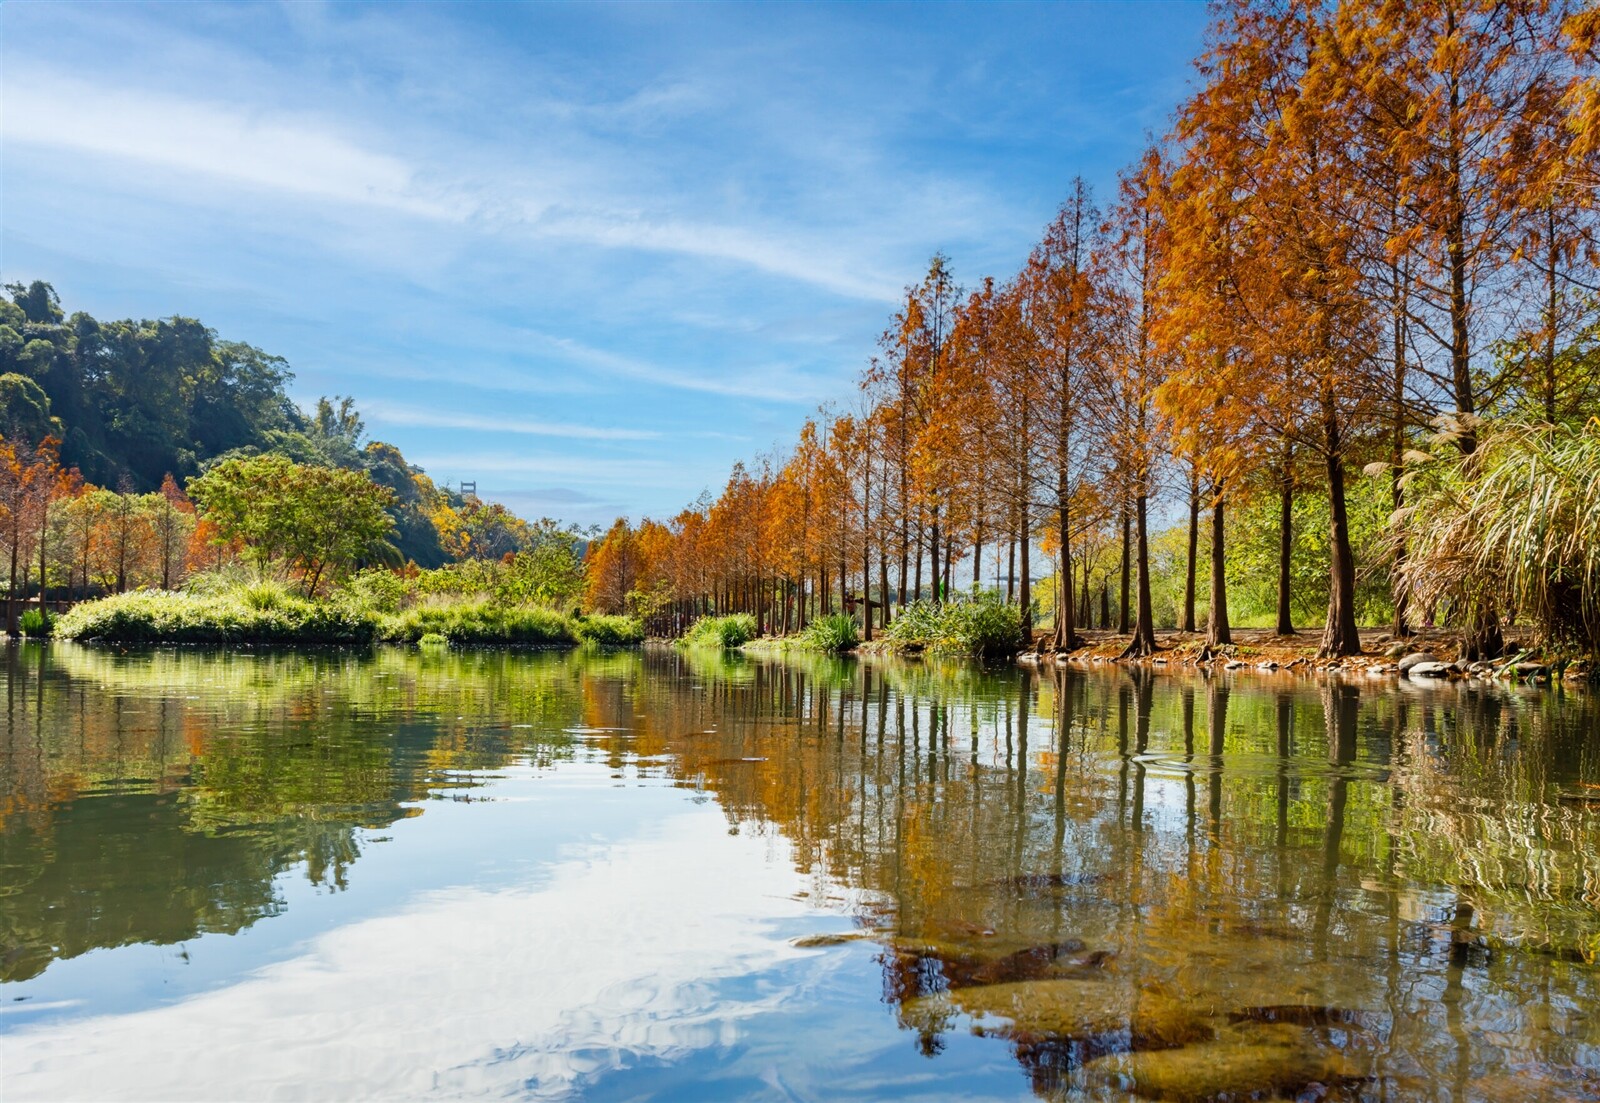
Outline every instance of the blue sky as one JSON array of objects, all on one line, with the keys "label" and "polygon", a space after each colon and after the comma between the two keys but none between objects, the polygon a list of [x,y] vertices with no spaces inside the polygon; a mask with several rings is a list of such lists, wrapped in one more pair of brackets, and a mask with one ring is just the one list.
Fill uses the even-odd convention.
[{"label": "blue sky", "polygon": [[585,522],[674,513],[704,489],[718,490],[733,462],[784,446],[818,403],[854,401],[854,381],[901,292],[942,248],[965,284],[1014,272],[1078,173],[1103,196],[1188,88],[1206,20],[1202,4],[362,5],[309,3],[220,5],[4,4],[0,13],[0,264],[5,279],[50,279],[66,305],[104,318],[187,315],[290,360],[302,405],[325,393],[354,395],[373,437],[393,442],[440,481],[477,480],[481,493],[526,514]]}]

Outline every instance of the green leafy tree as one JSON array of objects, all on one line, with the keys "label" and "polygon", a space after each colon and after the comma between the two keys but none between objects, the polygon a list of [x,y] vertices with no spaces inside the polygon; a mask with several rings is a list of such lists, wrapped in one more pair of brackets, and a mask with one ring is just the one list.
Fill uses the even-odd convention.
[{"label": "green leafy tree", "polygon": [[364,472],[300,464],[277,454],[228,459],[189,484],[189,495],[225,539],[241,541],[261,574],[277,569],[299,577],[306,593],[312,596],[325,578],[336,576],[363,562],[394,557],[387,541],[395,525],[387,510],[394,500],[393,492],[374,483]]}]

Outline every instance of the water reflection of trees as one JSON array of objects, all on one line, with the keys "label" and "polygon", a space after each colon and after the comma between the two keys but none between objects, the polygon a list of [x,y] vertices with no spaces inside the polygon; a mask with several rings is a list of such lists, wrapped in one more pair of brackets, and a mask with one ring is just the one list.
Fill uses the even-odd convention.
[{"label": "water reflection of trees", "polygon": [[[1404,1097],[1441,1083],[1455,1099],[1568,1093],[1595,1055],[1596,847],[1596,710],[1588,698],[1449,685],[1423,688],[1103,669],[1067,672],[646,651],[643,655],[374,654],[264,655],[167,652],[121,656],[82,647],[8,649],[6,756],[0,762],[0,910],[8,979],[34,975],[51,960],[102,946],[238,929],[279,908],[272,880],[287,868],[338,886],[360,853],[360,831],[415,813],[421,800],[523,757],[546,762],[582,745],[613,768],[657,774],[716,798],[734,830],[783,834],[818,898],[850,908],[881,946],[885,997],[927,1052],[975,1021],[1003,1035],[1042,1093],[1094,1088],[1093,1072],[1152,1076],[1153,1055],[1237,1042],[1319,1075],[1355,1071],[1346,1093]],[[981,1018],[999,993],[1012,1000],[1008,1019]],[[1357,1056],[1355,1065],[1327,1065],[1323,1049]]]},{"label": "water reflection of trees", "polygon": [[517,659],[487,653],[424,658],[402,652],[279,654],[155,651],[130,655],[60,645],[7,648],[7,725],[0,765],[0,980],[26,979],[56,960],[101,947],[143,942],[174,943],[208,932],[235,932],[282,907],[273,879],[297,867],[314,883],[341,889],[362,848],[359,828],[380,828],[413,814],[428,795],[475,784],[471,771],[497,768],[514,759],[546,760],[570,752],[562,731],[579,721],[585,673],[556,665],[545,678],[526,679]]},{"label": "water reflection of trees", "polygon": [[1570,1090],[1598,1038],[1581,1011],[1594,1003],[1596,823],[1587,797],[1596,781],[1595,711],[1588,699],[1451,686],[1417,692],[1336,682],[1181,677],[1139,672],[939,671],[867,664],[802,671],[787,663],[740,662],[725,679],[716,668],[667,654],[648,660],[662,675],[640,680],[633,751],[660,756],[683,782],[712,792],[741,830],[782,830],[823,894],[848,893],[884,945],[885,993],[933,1050],[962,1001],[946,1002],[930,1028],[928,997],[978,981],[1093,979],[1099,999],[1120,991],[1125,1013],[1120,1040],[1009,1028],[1015,1050],[1042,1090],[1085,1086],[1083,1060],[1132,1046],[1156,996],[1226,1024],[1291,1016],[1315,1025],[1329,1048],[1364,1055],[1345,1090],[1400,1093],[1448,1083],[1455,1098],[1495,1098],[1515,1068],[1534,1095]]}]

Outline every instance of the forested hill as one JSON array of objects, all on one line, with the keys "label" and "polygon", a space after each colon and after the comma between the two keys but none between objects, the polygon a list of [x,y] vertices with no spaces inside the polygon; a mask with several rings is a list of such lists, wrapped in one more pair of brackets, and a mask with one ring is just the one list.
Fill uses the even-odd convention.
[{"label": "forested hill", "polygon": [[361,470],[397,494],[395,544],[402,557],[429,568],[449,559],[436,517],[441,508],[462,507],[459,497],[438,490],[390,444],[364,441],[364,428],[351,400],[321,400],[309,415],[296,407],[284,389],[292,374],[286,361],[243,342],[224,340],[196,318],[102,321],[80,311],[67,315],[50,283],[5,284],[9,298],[0,298],[0,436],[36,442],[48,435],[59,439],[61,465],[76,468],[90,484],[145,493],[156,490],[169,472],[182,484],[213,461],[231,452],[273,451],[300,462]]},{"label": "forested hill", "polygon": [[29,285],[7,284],[10,301],[0,301],[0,423],[14,435],[35,439],[48,434],[60,436],[62,463],[77,467],[89,481],[114,488],[130,478],[138,491],[154,490],[167,472],[182,480],[197,473],[205,461],[235,448],[267,445],[273,434],[304,431],[306,422],[283,389],[291,374],[285,361],[244,343],[224,340],[196,319],[178,317],[150,320],[99,321],[82,310],[66,316],[51,285],[37,280]]}]

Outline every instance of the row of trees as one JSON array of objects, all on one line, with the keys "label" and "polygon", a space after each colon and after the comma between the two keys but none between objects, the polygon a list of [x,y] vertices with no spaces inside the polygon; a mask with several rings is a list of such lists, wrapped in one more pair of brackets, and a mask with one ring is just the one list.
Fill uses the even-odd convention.
[{"label": "row of trees", "polygon": [[[594,557],[590,597],[601,607],[750,611],[778,631],[830,607],[860,610],[867,635],[908,601],[954,594],[963,562],[978,585],[986,556],[1005,559],[1006,593],[1032,622],[1037,554],[1054,564],[1055,646],[1074,645],[1092,562],[1118,556],[1119,619],[1134,655],[1155,649],[1149,561],[1152,508],[1161,499],[1187,509],[1189,554],[1181,627],[1195,628],[1197,551],[1209,542],[1208,640],[1229,643],[1227,513],[1241,504],[1276,500],[1280,531],[1278,631],[1291,634],[1292,524],[1298,498],[1325,502],[1329,607],[1320,650],[1330,656],[1357,653],[1357,571],[1389,572],[1394,631],[1410,631],[1407,527],[1398,524],[1379,562],[1355,562],[1349,486],[1360,471],[1386,479],[1396,518],[1404,518],[1406,471],[1442,427],[1458,460],[1466,465],[1498,423],[1577,423],[1600,409],[1600,332],[1594,200],[1600,169],[1600,12],[1542,0],[1256,1],[1218,8],[1196,92],[1181,106],[1171,133],[1126,170],[1105,210],[1079,179],[1017,274],[963,291],[940,254],[894,315],[850,405],[807,422],[789,454],[736,467],[725,489],[664,524],[613,527]],[[1482,605],[1420,611],[1458,617],[1478,647],[1495,647],[1501,611]]]},{"label": "row of trees", "polygon": [[[7,630],[16,632],[20,600],[27,595],[70,601],[92,595],[146,588],[177,589],[195,574],[241,562],[260,576],[292,579],[312,597],[361,566],[395,567],[401,580],[418,576],[417,564],[405,561],[395,545],[397,493],[360,469],[294,461],[279,453],[232,456],[181,486],[169,474],[156,492],[115,491],[86,482],[78,470],[62,466],[54,436],[32,446],[23,439],[0,436],[0,549],[7,572]],[[493,570],[461,573],[455,582],[500,591],[511,585],[514,600],[554,603],[574,597],[583,536],[546,519],[533,525],[471,495],[464,499],[435,494],[431,506],[449,514],[462,563],[494,568],[510,564],[502,580]]]}]

